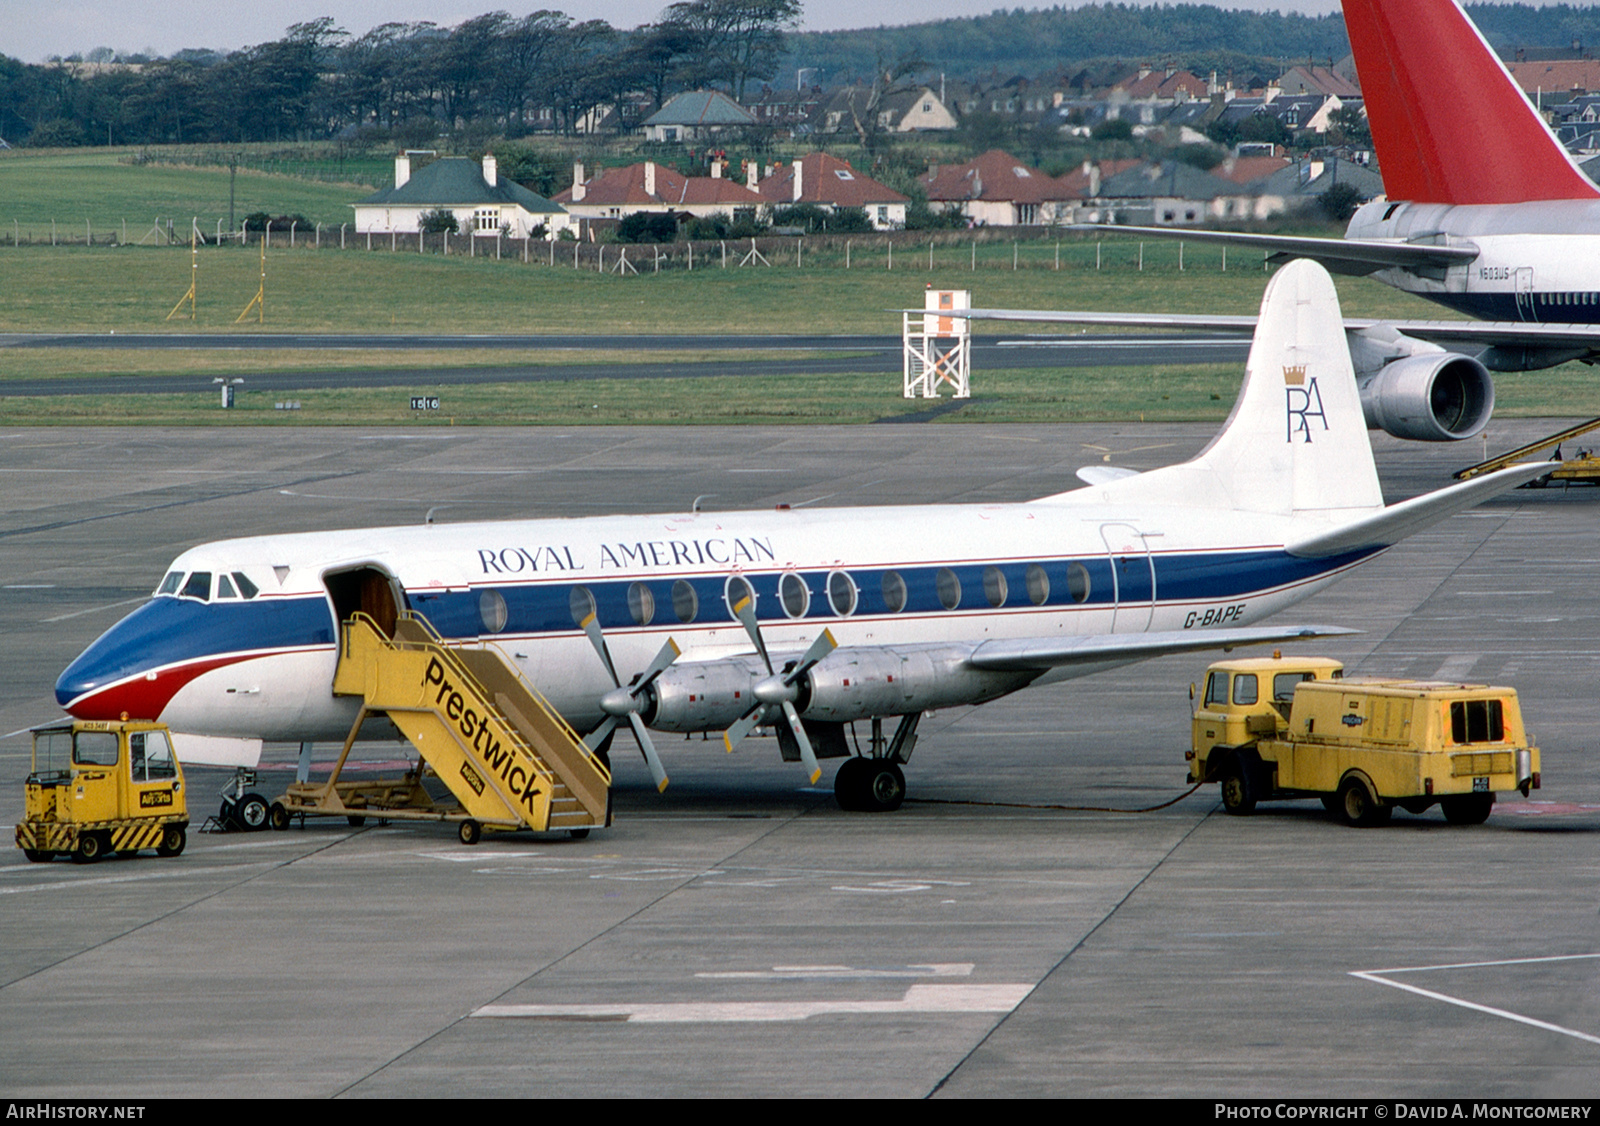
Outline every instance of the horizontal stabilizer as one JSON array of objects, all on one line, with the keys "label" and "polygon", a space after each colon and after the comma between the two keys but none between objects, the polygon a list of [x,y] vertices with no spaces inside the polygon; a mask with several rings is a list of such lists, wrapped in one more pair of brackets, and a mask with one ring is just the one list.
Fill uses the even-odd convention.
[{"label": "horizontal stabilizer", "polygon": [[981,643],[967,660],[973,668],[1001,671],[1043,670],[1080,664],[1143,660],[1168,654],[1350,635],[1361,631],[1331,626],[1283,626],[1169,631],[1053,638],[994,640]]},{"label": "horizontal stabilizer", "polygon": [[1325,530],[1286,545],[1289,555],[1319,559],[1358,549],[1389,546],[1426,527],[1501,493],[1507,492],[1551,470],[1550,462],[1536,462],[1513,466],[1395,504],[1353,522]]},{"label": "horizontal stabilizer", "polygon": [[1091,485],[1101,485],[1117,480],[1138,475],[1139,471],[1124,467],[1108,465],[1083,466],[1076,470],[1076,476],[1085,483]]}]

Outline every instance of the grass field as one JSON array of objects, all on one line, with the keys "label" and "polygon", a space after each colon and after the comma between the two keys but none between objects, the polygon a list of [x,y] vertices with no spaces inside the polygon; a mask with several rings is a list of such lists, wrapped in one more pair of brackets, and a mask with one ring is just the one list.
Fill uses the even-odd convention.
[{"label": "grass field", "polygon": [[[226,166],[188,167],[160,164],[137,165],[128,162],[135,150],[102,148],[32,153],[25,150],[0,151],[0,238],[49,243],[54,220],[57,237],[84,241],[86,224],[100,240],[113,233],[136,244],[157,221],[172,219],[186,237],[191,220],[197,220],[202,231],[210,232],[229,215],[230,174]],[[250,213],[302,214],[314,222],[337,224],[352,221],[351,203],[371,193],[372,188],[357,184],[335,184],[241,169],[234,183],[234,214],[238,222]]]},{"label": "grass field", "polygon": [[[49,154],[0,153],[0,332],[204,332],[615,333],[618,350],[582,362],[681,361],[705,357],[692,351],[652,355],[627,348],[626,336],[644,333],[897,333],[900,308],[919,306],[924,287],[970,289],[976,305],[1167,312],[1254,313],[1267,277],[1257,256],[1232,255],[1225,271],[1219,248],[1070,235],[1015,243],[1002,232],[950,233],[888,241],[870,235],[770,247],[771,266],[723,267],[719,247],[697,247],[697,269],[651,272],[644,249],[632,248],[637,277],[572,268],[568,243],[525,264],[509,246],[503,259],[400,249],[364,249],[272,246],[267,255],[265,318],[234,324],[261,282],[257,247],[203,247],[199,253],[197,317],[166,320],[190,284],[188,246],[82,246],[48,244],[49,220],[88,222],[108,232],[123,214],[130,216],[199,215],[203,230],[227,209],[227,169],[120,163],[115,150]],[[248,390],[250,373],[457,366],[560,365],[580,358],[559,353],[455,352],[154,352],[0,349],[0,421],[7,425],[100,422],[223,424],[447,424],[720,421],[863,422],[923,411],[934,404],[901,400],[897,380],[880,375],[833,375],[801,381],[746,375],[692,379],[580,381],[298,394],[299,412],[274,411],[277,398]],[[937,420],[1222,419],[1237,392],[1239,371],[1224,364],[1147,369],[974,372],[975,399]],[[367,188],[241,171],[235,211],[299,212],[336,228]],[[1600,382],[1586,366],[1496,378],[1501,414],[1600,414]],[[3,398],[6,381],[53,375],[195,375],[196,394]],[[1340,278],[1338,284],[1347,315],[1441,320],[1450,313],[1369,280]],[[219,410],[209,379],[218,375],[248,378],[235,411]],[[409,394],[439,392],[446,408],[437,414],[412,415]],[[22,246],[10,246],[6,225],[22,232]]]}]

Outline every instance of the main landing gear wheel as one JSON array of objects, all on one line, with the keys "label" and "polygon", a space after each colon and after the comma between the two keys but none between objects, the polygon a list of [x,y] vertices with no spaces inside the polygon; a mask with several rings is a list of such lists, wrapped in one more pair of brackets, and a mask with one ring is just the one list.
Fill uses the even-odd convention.
[{"label": "main landing gear wheel", "polygon": [[246,831],[258,831],[268,827],[269,805],[261,795],[252,792],[244,795],[233,805],[232,814],[234,820],[240,828]]},{"label": "main landing gear wheel", "polygon": [[479,823],[471,819],[461,821],[458,828],[458,836],[463,845],[475,845],[481,838],[482,827]]},{"label": "main landing gear wheel", "polygon": [[156,847],[157,855],[164,857],[173,857],[182,853],[186,844],[186,832],[183,826],[169,824],[163,832],[160,842]]},{"label": "main landing gear wheel", "polygon": [[875,812],[888,812],[898,809],[904,800],[906,789],[904,776],[898,763],[885,759],[855,757],[845,760],[836,774],[834,786],[836,798],[841,808],[850,811]]},{"label": "main landing gear wheel", "polygon": [[1482,824],[1489,816],[1494,803],[1494,794],[1474,794],[1442,798],[1440,803],[1442,811],[1448,823],[1456,825],[1473,825]]}]

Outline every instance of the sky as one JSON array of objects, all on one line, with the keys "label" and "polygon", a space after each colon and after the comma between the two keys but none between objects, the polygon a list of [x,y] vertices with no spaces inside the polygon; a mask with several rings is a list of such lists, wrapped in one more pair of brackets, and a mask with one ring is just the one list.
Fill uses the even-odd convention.
[{"label": "sky", "polygon": [[[563,11],[577,19],[604,19],[615,26],[628,28],[654,21],[671,0],[545,0],[522,7],[502,0],[282,0],[269,4],[239,4],[216,0],[0,0],[0,53],[32,64],[102,46],[129,52],[150,49],[163,56],[184,48],[236,49],[280,38],[289,25],[331,15],[341,28],[358,35],[381,23],[429,20],[448,27],[486,12],[503,9],[520,16],[545,7]],[[827,30],[922,22],[942,18],[986,14],[998,8],[1056,6],[1052,4],[1000,4],[993,0],[920,0],[915,5],[887,0],[804,0],[804,29]],[[1320,15],[1337,8],[1337,0],[1206,0],[1224,8],[1293,11]],[[1055,0],[1066,6],[1077,6],[1076,0]]]}]

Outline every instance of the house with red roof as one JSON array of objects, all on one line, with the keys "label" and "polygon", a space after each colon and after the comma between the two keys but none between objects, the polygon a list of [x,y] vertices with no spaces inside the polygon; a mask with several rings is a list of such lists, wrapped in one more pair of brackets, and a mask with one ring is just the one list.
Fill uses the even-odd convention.
[{"label": "house with red roof", "polygon": [[1072,206],[1082,196],[1039,170],[1029,167],[1013,156],[1000,150],[991,150],[970,161],[954,165],[933,165],[921,179],[930,205],[934,209],[956,207],[975,225],[1005,226],[1044,225],[1071,221]]},{"label": "house with red roof", "polygon": [[723,176],[723,162],[713,162],[710,177],[690,177],[651,160],[622,167],[605,169],[586,179],[582,163],[574,164],[574,184],[555,197],[572,216],[588,223],[597,220],[619,220],[637,212],[669,213],[707,218],[720,214],[734,220],[757,220],[770,208],[769,201],[752,189]]},{"label": "house with red roof", "polygon": [[760,195],[774,206],[789,206],[806,203],[832,210],[845,207],[862,209],[878,231],[904,228],[909,198],[858,172],[846,161],[822,152],[813,152],[787,165],[777,167],[756,185]]}]

